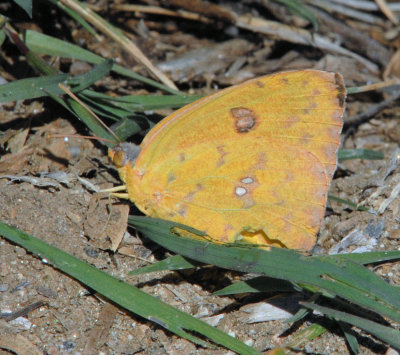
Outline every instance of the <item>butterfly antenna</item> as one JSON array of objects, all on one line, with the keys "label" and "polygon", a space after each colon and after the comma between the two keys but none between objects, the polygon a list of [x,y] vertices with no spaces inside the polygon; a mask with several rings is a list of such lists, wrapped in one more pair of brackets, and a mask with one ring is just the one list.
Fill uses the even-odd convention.
[{"label": "butterfly antenna", "polygon": [[48,137],[51,138],[74,138],[85,139],[96,140],[111,143],[115,143],[115,142],[109,139],[100,137],[89,136],[70,134],[71,135],[65,134],[49,134]]},{"label": "butterfly antenna", "polygon": [[[59,83],[59,86],[61,90],[62,90],[69,96],[75,100],[79,103],[89,112],[95,117],[98,121],[110,134],[116,138],[117,142],[120,142],[119,138],[115,133],[115,132],[110,129],[91,109],[68,88],[64,85],[61,83]],[[111,142],[114,143],[116,142]]]}]

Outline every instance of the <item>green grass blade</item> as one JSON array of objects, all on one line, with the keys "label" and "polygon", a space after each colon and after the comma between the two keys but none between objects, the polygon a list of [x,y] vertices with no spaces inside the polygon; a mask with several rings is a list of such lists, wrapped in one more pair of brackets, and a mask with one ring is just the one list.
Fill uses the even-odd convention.
[{"label": "green grass blade", "polygon": [[60,95],[64,93],[59,87],[59,83],[62,83],[66,81],[68,77],[68,74],[59,74],[55,75],[47,76],[43,77],[22,79],[12,82],[6,84],[0,85],[0,103],[2,103],[17,100],[32,99],[47,96],[49,91],[55,95]]},{"label": "green grass blade", "polygon": [[32,19],[32,8],[33,10],[32,1],[34,0],[12,0],[16,3],[26,12],[31,19]]},{"label": "green grass blade", "polygon": [[301,289],[290,282],[264,276],[260,276],[255,278],[245,281],[238,282],[224,288],[213,293],[214,295],[223,296],[233,294],[247,293],[268,292],[297,292],[301,290]]},{"label": "green grass blade", "polygon": [[378,160],[381,160],[385,158],[383,152],[371,150],[369,149],[340,149],[338,153],[338,159],[339,161],[343,161],[353,159]]},{"label": "green grass blade", "polygon": [[25,44],[20,38],[18,34],[12,28],[6,24],[5,29],[8,36],[11,41],[18,49],[22,54],[26,56],[27,63],[37,72],[43,75],[54,75],[58,74],[58,70],[55,68],[49,65],[40,57],[35,53],[29,50],[29,49]]},{"label": "green grass blade", "polygon": [[166,248],[180,254],[195,260],[229,269],[247,272],[252,272],[297,283],[308,289],[320,292],[329,297],[339,296],[362,307],[369,309],[400,323],[400,295],[398,289],[390,285],[366,268],[354,262],[344,259],[331,259],[321,260],[304,256],[291,250],[272,248],[268,251],[260,249],[235,245],[220,245],[201,240],[177,237],[176,233],[170,232],[182,228],[193,232],[193,229],[171,222],[146,217],[130,216],[129,222],[151,239]]},{"label": "green grass blade", "polygon": [[[64,99],[53,94],[49,92],[48,95],[55,101],[62,106],[67,110],[78,118],[85,122],[88,127],[91,127],[93,132],[99,137],[108,139],[113,142],[115,141],[115,137],[99,123],[96,117],[84,107],[81,104],[70,98]],[[115,145],[114,143],[104,142],[105,146],[111,146]]]},{"label": "green grass blade", "polygon": [[318,31],[318,23],[317,19],[311,11],[301,2],[294,0],[273,0],[276,2],[280,3],[288,8],[293,14],[303,18],[311,22],[315,31]]},{"label": "green grass blade", "polygon": [[360,349],[360,347],[354,332],[351,328],[349,324],[341,321],[338,322],[338,323],[344,334],[352,352],[352,353],[357,354],[359,353]]},{"label": "green grass blade", "polygon": [[[1,48],[5,40],[6,36],[6,34],[4,28],[2,28],[2,24],[0,23],[0,46]],[[1,23],[2,17],[1,19],[1,14],[0,16],[0,21]]]},{"label": "green grass blade", "polygon": [[354,253],[344,254],[311,256],[311,258],[316,258],[324,260],[325,259],[339,259],[350,260],[357,263],[364,265],[366,264],[377,263],[385,261],[392,261],[400,259],[400,251],[382,251],[380,252],[376,252]]},{"label": "green grass blade", "polygon": [[190,103],[203,97],[202,95],[130,95],[117,97],[113,97],[92,91],[87,95],[94,98],[112,102],[117,105],[131,111],[140,112],[151,110],[163,109],[168,108],[178,108],[186,105]]},{"label": "green grass blade", "polygon": [[[94,64],[101,64],[105,59],[93,53],[78,46],[38,32],[28,30],[25,34],[25,42],[28,48],[29,48],[36,53],[75,59]],[[121,66],[114,64],[111,70],[119,74],[141,82],[151,86],[172,94],[179,94],[179,91],[174,90],[158,82],[135,73]]]},{"label": "green grass blade", "polygon": [[64,11],[72,18],[77,22],[81,24],[81,26],[87,30],[88,32],[92,34],[92,36],[96,38],[97,34],[95,30],[93,28],[87,21],[74,11],[67,7],[59,1],[57,0],[47,0],[49,1]]},{"label": "green grass blade", "polygon": [[[240,293],[251,292],[267,292],[271,291],[286,292],[290,292],[299,291],[299,287],[291,283],[285,283],[281,280],[273,279],[264,276],[260,276],[246,281],[238,282],[214,293],[216,295],[223,295]],[[350,260],[362,264],[368,264],[386,261],[392,261],[400,259],[400,253],[397,251],[384,251],[382,252],[373,252],[359,253],[343,254],[323,256],[311,256],[311,258],[316,258],[321,260],[330,259],[339,259]]]},{"label": "green grass blade", "polygon": [[102,117],[109,118],[117,122],[122,119],[128,116],[132,116],[133,111],[122,108],[117,106],[111,101],[105,100],[100,98],[92,99],[92,95],[93,91],[87,90],[79,93],[79,98],[89,106],[94,112]]},{"label": "green grass blade", "polygon": [[135,115],[134,118],[126,117],[120,120],[115,124],[111,126],[112,129],[122,142],[125,141],[130,137],[138,133],[148,129],[154,125],[151,121],[150,121],[144,116]]},{"label": "green grass blade", "polygon": [[348,206],[354,209],[354,210],[363,211],[369,211],[369,209],[367,207],[359,205],[351,201],[340,198],[330,194],[328,194],[328,199],[334,201]]},{"label": "green grass blade", "polygon": [[195,268],[195,267],[204,265],[203,263],[192,260],[184,257],[180,255],[177,255],[170,257],[163,260],[155,263],[151,265],[134,270],[128,273],[128,275],[136,275],[146,273],[161,271],[167,271],[167,270],[171,271],[189,269]]},{"label": "green grass blade", "polygon": [[335,310],[330,308],[317,305],[312,303],[306,302],[301,302],[301,304],[310,309],[318,311],[327,315],[339,321],[342,321],[348,323],[366,331],[378,338],[389,344],[393,347],[399,350],[400,348],[400,331],[394,329],[366,319],[343,312]]},{"label": "green grass blade", "polygon": [[[110,132],[103,127],[95,116],[83,106],[78,102],[72,99],[68,98],[67,102],[69,106],[73,112],[79,119],[83,121],[88,128],[93,132],[96,137],[100,137],[105,138],[111,141],[111,142],[105,142],[106,146],[114,146],[117,142],[117,138],[113,136]],[[114,142],[116,143],[110,143]]]},{"label": "green grass blade", "polygon": [[107,74],[111,65],[111,61],[104,61],[100,65],[94,68],[90,72],[75,77],[71,77],[67,74],[58,74],[22,79],[0,85],[0,103],[18,100],[33,99],[48,96],[48,92],[54,95],[62,95],[66,93],[59,87],[60,83],[72,85],[71,91],[76,92],[81,90],[87,87],[103,77]]},{"label": "green grass blade", "polygon": [[[325,321],[320,324],[315,323],[304,329],[294,334],[290,341],[285,344],[285,347],[296,349],[300,349],[307,345],[309,342],[318,337],[326,332],[327,327],[325,323],[328,323],[328,321]],[[331,320],[329,323],[333,323]]]},{"label": "green grass blade", "polygon": [[87,88],[99,80],[103,78],[108,75],[111,69],[113,64],[113,60],[104,60],[103,62],[96,66],[91,70],[84,74],[72,77],[68,80],[68,84],[73,88],[74,92],[79,92]]},{"label": "green grass blade", "polygon": [[74,257],[69,254],[0,221],[0,235],[12,242],[22,247],[43,259],[47,260],[50,264],[121,306],[128,310],[160,325],[178,335],[206,347],[206,342],[189,332],[196,332],[240,354],[259,354],[257,351],[225,333],[197,319],[166,304],[138,289],[113,277]]}]

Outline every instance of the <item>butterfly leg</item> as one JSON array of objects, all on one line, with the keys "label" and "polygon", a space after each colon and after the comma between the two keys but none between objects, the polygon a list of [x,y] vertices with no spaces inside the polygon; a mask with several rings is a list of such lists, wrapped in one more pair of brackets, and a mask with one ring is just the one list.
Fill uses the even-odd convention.
[{"label": "butterfly leg", "polygon": [[100,190],[99,193],[109,193],[109,198],[114,197],[115,197],[123,199],[129,199],[129,195],[127,192],[121,193],[117,193],[120,191],[125,191],[127,190],[126,185],[119,185],[121,186],[117,186],[107,189]]},{"label": "butterfly leg", "polygon": [[129,194],[127,193],[110,193],[110,197],[111,196],[123,199],[129,199]]},{"label": "butterfly leg", "polygon": [[100,190],[99,193],[103,193],[105,192],[110,193],[114,195],[113,193],[116,192],[121,191],[125,191],[127,190],[126,185],[119,185],[121,186],[117,186],[107,189]]}]

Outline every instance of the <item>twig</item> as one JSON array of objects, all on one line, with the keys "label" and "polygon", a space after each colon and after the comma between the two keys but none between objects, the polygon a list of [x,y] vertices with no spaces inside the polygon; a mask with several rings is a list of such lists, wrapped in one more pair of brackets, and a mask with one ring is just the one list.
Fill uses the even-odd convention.
[{"label": "twig", "polygon": [[[355,8],[360,10],[371,11],[378,11],[379,9],[378,5],[376,4],[372,1],[368,0],[369,1],[359,0],[330,0],[330,1],[348,6],[349,7]],[[387,6],[390,10],[395,11],[400,11],[400,2],[395,2],[397,3],[391,3],[387,4]]]},{"label": "twig", "polygon": [[399,22],[397,17],[388,6],[385,0],[375,0],[375,1],[379,8],[382,12],[393,24],[397,25]]},{"label": "twig", "polygon": [[0,314],[0,319],[2,318],[6,320],[6,321],[10,321],[16,319],[20,317],[23,317],[27,315],[34,310],[43,306],[47,304],[47,302],[46,302],[42,300],[35,302],[20,310],[11,313],[5,314],[4,313]]},{"label": "twig", "polygon": [[314,7],[309,7],[310,11],[317,17],[320,24],[321,30],[324,30],[327,36],[333,33],[340,38],[341,44],[348,49],[364,56],[384,67],[390,60],[391,54],[390,50],[374,39],[367,33],[358,30],[358,29],[351,27],[344,22],[332,16],[326,12]]},{"label": "twig", "polygon": [[314,6],[325,10],[331,13],[333,12],[348,17],[353,18],[359,21],[362,21],[366,23],[374,24],[383,25],[383,20],[377,16],[367,13],[363,12],[363,11],[346,6],[347,4],[336,3],[332,1],[318,0],[307,0],[308,3]]},{"label": "twig", "polygon": [[130,4],[114,4],[110,6],[113,10],[130,12],[134,12],[151,14],[162,15],[166,16],[183,18],[189,20],[197,21],[205,23],[210,23],[213,21],[206,17],[196,13],[181,10],[179,11],[175,11],[155,6],[134,5]]},{"label": "twig", "polygon": [[355,59],[366,67],[370,72],[377,74],[379,73],[379,69],[377,65],[355,53],[344,48],[332,42],[326,38],[317,34],[312,34],[306,30],[293,28],[293,27],[272,21],[265,20],[261,18],[251,17],[244,15],[239,17],[236,22],[236,26],[255,32],[271,35],[286,41],[310,46],[331,52],[344,55]]},{"label": "twig", "polygon": [[367,121],[376,115],[392,103],[400,98],[400,92],[397,92],[397,93],[388,99],[378,104],[374,105],[370,107],[365,111],[360,114],[357,115],[350,118],[345,119],[344,124],[345,127],[353,126],[357,126]]}]

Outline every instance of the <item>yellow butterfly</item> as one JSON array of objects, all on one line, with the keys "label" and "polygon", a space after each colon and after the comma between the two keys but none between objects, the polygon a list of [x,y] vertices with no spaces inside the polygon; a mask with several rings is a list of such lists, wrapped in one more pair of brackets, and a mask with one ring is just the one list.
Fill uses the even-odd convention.
[{"label": "yellow butterfly", "polygon": [[325,210],[328,189],[337,164],[337,154],[340,138],[346,93],[342,77],[338,74],[312,70],[302,70],[279,73],[254,79],[212,94],[178,110],[157,124],[148,134],[139,147],[125,142],[108,152],[117,168],[127,193],[118,195],[132,200],[140,210],[147,215],[182,223],[203,231],[219,242],[230,242],[241,241],[267,246],[272,245],[295,249],[310,250],[314,244]]}]

